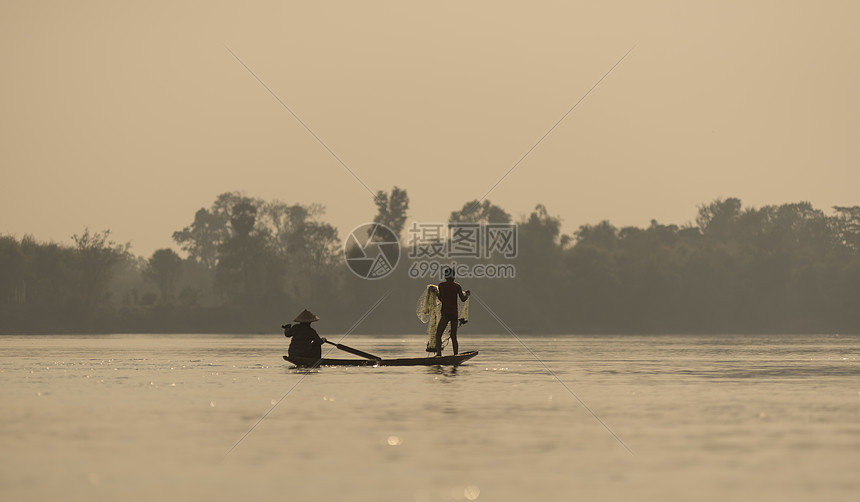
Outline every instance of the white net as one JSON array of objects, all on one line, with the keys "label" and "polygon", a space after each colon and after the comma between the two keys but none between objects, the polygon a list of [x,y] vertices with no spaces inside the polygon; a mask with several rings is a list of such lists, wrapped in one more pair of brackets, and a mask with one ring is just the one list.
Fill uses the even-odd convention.
[{"label": "white net", "polygon": [[423,293],[419,297],[416,306],[416,313],[421,322],[427,324],[427,328],[425,332],[428,338],[427,352],[435,352],[435,333],[439,321],[441,305],[438,295],[438,286],[431,284],[424,289]]},{"label": "white net", "polygon": [[[427,336],[427,344],[426,351],[431,352],[436,352],[436,347],[435,336],[441,313],[441,303],[437,286],[430,283],[419,297],[416,304],[416,313],[421,322],[427,324],[427,328],[425,332]],[[469,297],[458,309],[459,313],[458,318],[461,325],[469,321]],[[450,338],[450,324],[448,325],[442,337],[442,346],[444,347]]]}]

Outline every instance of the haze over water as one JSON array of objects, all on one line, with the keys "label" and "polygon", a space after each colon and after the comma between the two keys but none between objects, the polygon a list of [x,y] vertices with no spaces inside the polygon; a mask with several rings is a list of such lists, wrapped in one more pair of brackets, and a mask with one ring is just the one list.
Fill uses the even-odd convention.
[{"label": "haze over water", "polygon": [[[860,337],[855,335],[731,336],[534,336],[521,339],[553,374],[513,337],[461,335],[461,350],[480,349],[480,355],[461,368],[328,368],[299,372],[281,359],[288,342],[281,336],[2,336],[0,444],[4,452],[0,474],[0,494],[4,500],[248,500],[281,498],[289,500],[563,500],[595,498],[605,500],[855,500],[860,486],[860,362]],[[421,355],[422,338],[352,336],[343,342],[384,357]],[[576,398],[603,420],[605,428]]]}]

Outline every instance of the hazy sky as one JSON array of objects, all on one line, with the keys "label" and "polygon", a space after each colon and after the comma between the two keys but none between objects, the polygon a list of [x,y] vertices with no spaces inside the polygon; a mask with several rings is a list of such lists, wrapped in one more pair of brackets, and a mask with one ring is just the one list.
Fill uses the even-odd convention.
[{"label": "hazy sky", "polygon": [[257,198],[326,205],[326,219],[344,234],[376,214],[370,194],[230,55],[227,46],[372,189],[407,188],[414,221],[444,221],[449,213],[488,191],[632,46],[636,49],[487,197],[518,218],[540,203],[564,219],[564,232],[607,218],[617,226],[691,222],[700,203],[735,195],[751,206],[807,200],[829,213],[831,205],[860,205],[860,1],[742,1],[702,2],[115,2],[3,2],[0,6],[0,166],[0,233],[64,242],[84,228],[112,229],[119,242],[131,241],[134,253],[147,256],[159,247],[174,247],[170,234],[190,223],[197,208],[208,207],[219,193],[238,190]]}]

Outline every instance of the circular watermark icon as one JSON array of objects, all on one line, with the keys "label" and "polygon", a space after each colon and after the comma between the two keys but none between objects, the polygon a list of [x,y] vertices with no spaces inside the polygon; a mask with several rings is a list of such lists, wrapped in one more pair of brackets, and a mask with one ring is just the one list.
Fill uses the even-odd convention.
[{"label": "circular watermark icon", "polygon": [[365,223],[354,228],[345,240],[343,249],[346,266],[356,275],[364,279],[374,280],[383,278],[393,272],[399,261],[401,252],[399,240],[396,233],[388,227],[379,223]]}]

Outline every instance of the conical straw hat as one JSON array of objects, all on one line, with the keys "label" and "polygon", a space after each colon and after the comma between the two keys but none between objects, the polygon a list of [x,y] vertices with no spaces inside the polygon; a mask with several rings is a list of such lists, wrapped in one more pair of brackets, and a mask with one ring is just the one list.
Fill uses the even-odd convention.
[{"label": "conical straw hat", "polygon": [[311,312],[305,308],[294,320],[294,322],[298,322],[300,323],[304,322],[308,323],[318,321],[319,317]]}]

